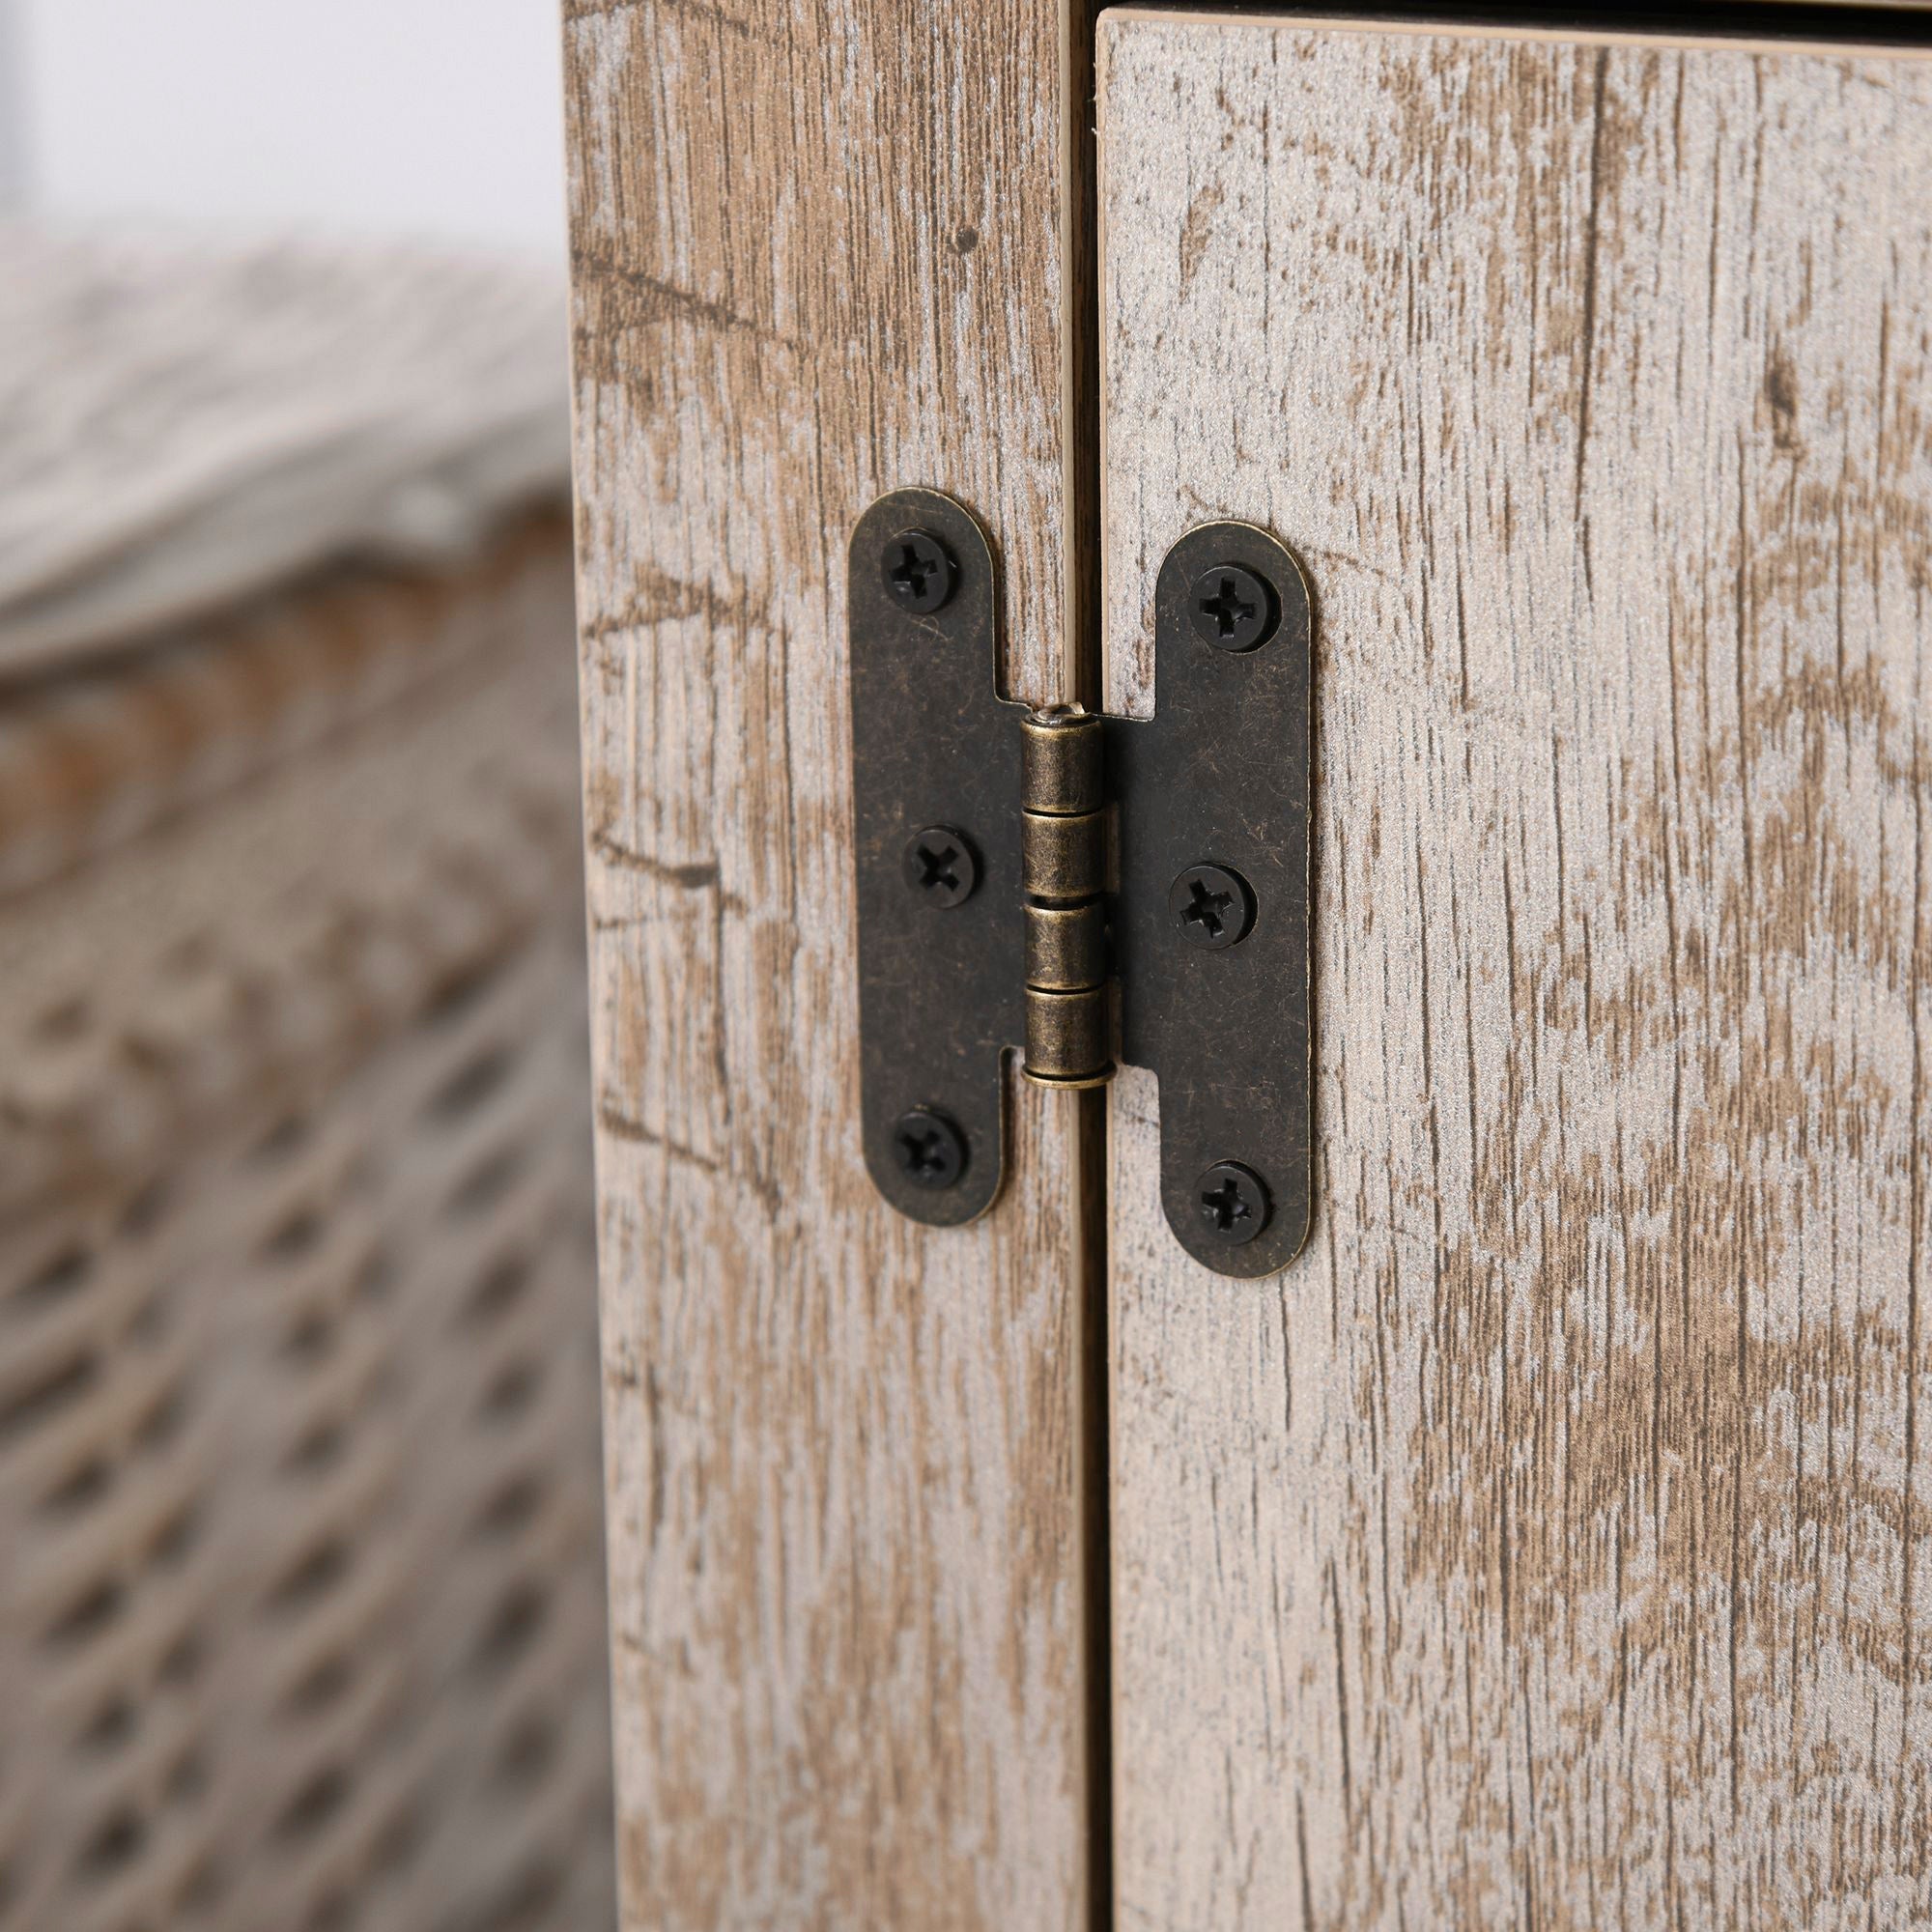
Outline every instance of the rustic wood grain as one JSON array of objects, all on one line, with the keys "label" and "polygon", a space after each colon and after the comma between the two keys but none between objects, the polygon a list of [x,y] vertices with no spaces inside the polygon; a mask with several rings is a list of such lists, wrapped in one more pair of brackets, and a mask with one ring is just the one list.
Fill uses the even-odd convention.
[{"label": "rustic wood grain", "polygon": [[1178,1927],[1899,1927],[1932,1916],[1932,1567],[1924,1445],[1932,1075],[1932,69],[1922,59],[1115,14],[1101,23],[1105,619],[1114,704],[1150,709],[1149,600],[1161,553],[1187,525],[1225,513],[1264,522],[1299,552],[1317,594],[1318,1224],[1300,1263],[1254,1288],[1196,1269],[1160,1221],[1149,1081],[1123,1077],[1113,1100],[1117,1792],[1121,1925]]},{"label": "rustic wood grain", "polygon": [[886,0],[741,0],[724,4],[567,5],[584,739],[621,1867],[628,1926],[1071,1928],[1086,1917],[1089,1792],[1076,1113],[1071,1101],[1021,1092],[1005,1198],[975,1229],[925,1233],[884,1208],[860,1161],[843,585],[847,533],[877,492],[917,482],[950,489],[979,511],[1004,554],[1015,691],[1040,700],[1061,688],[1066,564],[1062,310],[1063,60],[1079,71],[1055,2],[910,12]]}]

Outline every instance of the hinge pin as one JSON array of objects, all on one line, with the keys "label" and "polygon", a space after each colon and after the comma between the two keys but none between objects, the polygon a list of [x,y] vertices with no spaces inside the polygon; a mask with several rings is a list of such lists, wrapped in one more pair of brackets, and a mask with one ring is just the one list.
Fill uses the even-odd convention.
[{"label": "hinge pin", "polygon": [[1108,971],[1104,894],[1108,886],[1107,822],[1102,773],[1103,721],[1075,707],[1052,707],[1023,716],[1021,862],[1026,942],[1025,1074],[1038,1084],[1077,1088],[1103,1085],[1114,1072],[1114,1011]]}]

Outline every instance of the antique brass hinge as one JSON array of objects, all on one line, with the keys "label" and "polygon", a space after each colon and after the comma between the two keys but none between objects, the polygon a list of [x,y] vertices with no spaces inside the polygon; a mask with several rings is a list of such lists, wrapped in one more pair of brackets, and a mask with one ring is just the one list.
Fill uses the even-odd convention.
[{"label": "antique brass hinge", "polygon": [[1012,703],[997,696],[998,583],[992,545],[973,515],[940,492],[908,488],[879,498],[857,525],[850,551],[849,609],[864,1149],[869,1173],[892,1205],[928,1225],[961,1225],[993,1205],[1006,1160],[1004,1055],[1017,1048],[1029,1080],[1071,1089],[1105,1083],[1119,1059],[1158,1076],[1164,1211],[1183,1248],[1216,1272],[1252,1278],[1285,1267],[1306,1240],[1312,1206],[1310,874],[1311,609],[1304,577],[1285,546],[1254,526],[1221,522],[1187,531],[1164,558],[1155,587],[1156,715],[1150,722]]}]

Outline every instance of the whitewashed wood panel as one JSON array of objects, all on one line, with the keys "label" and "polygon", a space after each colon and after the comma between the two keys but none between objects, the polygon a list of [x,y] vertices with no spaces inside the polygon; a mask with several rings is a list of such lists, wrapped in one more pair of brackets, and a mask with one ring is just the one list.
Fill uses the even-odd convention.
[{"label": "whitewashed wood panel", "polygon": [[1113,1094],[1116,1842],[1122,1927],[1867,1927],[1932,1916],[1932,1574],[1924,1436],[1932,1094],[1932,68],[1919,58],[1117,13],[1101,23],[1105,620],[1112,705],[1151,708],[1149,600],[1162,552],[1189,524],[1227,514],[1263,522],[1299,553],[1316,592],[1318,1202],[1310,1249],[1276,1281],[1235,1284],[1189,1264],[1159,1217],[1150,1082],[1127,1075]]},{"label": "whitewashed wood panel", "polygon": [[1087,1920],[1088,1707],[1075,1103],[1021,1092],[1005,1200],[973,1230],[925,1232],[887,1209],[861,1164],[844,584],[848,532],[876,493],[917,482],[963,497],[998,535],[1006,570],[1014,687],[1037,700],[1060,688],[1064,509],[1061,13],[1052,0],[1006,8],[996,22],[862,0],[687,5],[574,0],[567,6],[584,741],[621,1880],[631,1928],[1074,1928]]}]

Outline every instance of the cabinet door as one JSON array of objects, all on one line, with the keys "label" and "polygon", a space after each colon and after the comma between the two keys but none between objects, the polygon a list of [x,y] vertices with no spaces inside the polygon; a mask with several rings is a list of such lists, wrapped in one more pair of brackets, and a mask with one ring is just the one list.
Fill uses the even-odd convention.
[{"label": "cabinet door", "polygon": [[895,0],[709,6],[568,0],[584,758],[621,1883],[628,1927],[1074,1929],[1088,1916],[1090,1670],[1079,1101],[1018,1091],[1003,1201],[970,1230],[925,1230],[888,1209],[861,1161],[845,618],[846,542],[870,499],[901,484],[943,485],[999,534],[1012,687],[1038,701],[1060,691],[1068,559],[1092,551],[1066,513],[1061,68],[1091,70],[1091,33],[1068,48],[1055,0],[1018,0],[991,37],[973,10],[928,9],[911,22]]},{"label": "cabinet door", "polygon": [[1151,590],[1163,552],[1189,525],[1226,515],[1265,525],[1302,559],[1317,604],[1315,941],[1317,1207],[1310,1246],[1279,1278],[1243,1284],[1189,1264],[1160,1218],[1151,1081],[1124,1073],[1111,1105],[1116,1816],[1120,1924],[1175,1927],[1900,1927],[1932,1914],[1932,1503],[1924,1471],[1932,1210],[1932,65],[1909,52],[1119,12],[1100,24],[1104,627],[1111,709],[1151,710]]}]

